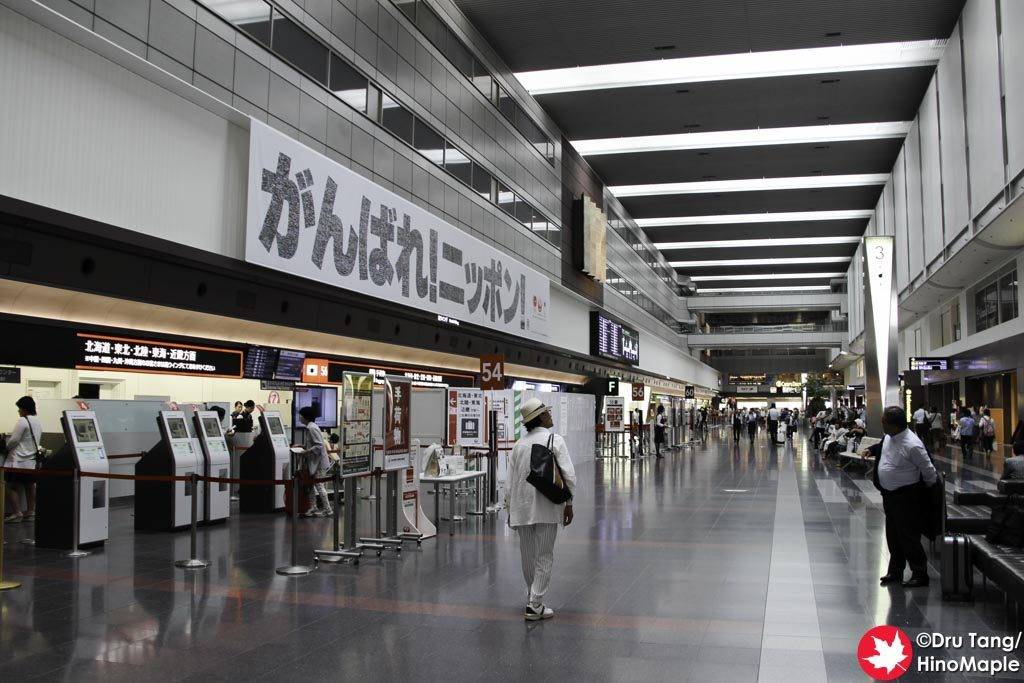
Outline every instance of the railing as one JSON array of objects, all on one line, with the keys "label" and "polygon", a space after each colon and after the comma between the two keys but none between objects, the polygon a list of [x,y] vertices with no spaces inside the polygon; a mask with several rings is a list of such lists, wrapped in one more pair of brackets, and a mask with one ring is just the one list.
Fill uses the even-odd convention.
[{"label": "railing", "polygon": [[807,323],[781,324],[777,325],[727,325],[711,326],[707,330],[695,334],[766,334],[789,333],[814,333],[845,332],[849,329],[846,321],[837,321],[823,324]]},{"label": "railing", "polygon": [[809,289],[805,290],[794,290],[782,292],[776,291],[740,291],[718,292],[701,290],[698,285],[695,293],[690,297],[723,297],[727,298],[731,297],[750,296],[777,297],[784,297],[794,295],[826,295],[842,293],[822,290]]}]

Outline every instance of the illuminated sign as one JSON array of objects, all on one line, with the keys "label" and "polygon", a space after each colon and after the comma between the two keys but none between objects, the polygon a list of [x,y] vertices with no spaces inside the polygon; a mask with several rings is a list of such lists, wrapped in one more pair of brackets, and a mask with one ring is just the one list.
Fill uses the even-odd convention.
[{"label": "illuminated sign", "polygon": [[767,383],[767,376],[764,372],[759,374],[728,374],[728,383],[735,385],[759,385]]},{"label": "illuminated sign", "polygon": [[591,354],[635,365],[639,363],[639,331],[617,322],[597,311],[591,311]]},{"label": "illuminated sign", "polygon": [[217,348],[149,340],[77,333],[78,346],[75,363],[76,369],[97,369],[152,373],[235,378],[242,378],[243,354],[241,350]]},{"label": "illuminated sign", "polygon": [[945,371],[949,370],[949,358],[943,358],[911,357],[909,360],[909,369],[913,371],[915,370],[928,371]]}]

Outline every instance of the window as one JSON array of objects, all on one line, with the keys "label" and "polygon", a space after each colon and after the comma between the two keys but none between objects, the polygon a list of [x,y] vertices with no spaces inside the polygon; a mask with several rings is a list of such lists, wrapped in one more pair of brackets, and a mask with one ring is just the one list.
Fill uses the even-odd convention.
[{"label": "window", "polygon": [[446,150],[444,166],[445,170],[447,171],[466,185],[471,185],[472,171],[471,172],[472,163],[461,151],[454,147],[449,145]]},{"label": "window", "polygon": [[383,126],[405,142],[413,144],[414,115],[387,94],[383,94],[381,100],[381,122]]},{"label": "window", "polygon": [[322,84],[327,84],[328,55],[329,51],[327,47],[302,29],[288,18],[275,11],[274,15],[272,39],[272,49],[309,77]]},{"label": "window", "polygon": [[490,202],[491,200],[491,188],[492,176],[488,171],[478,164],[474,162],[472,164],[472,186],[475,191]]},{"label": "window", "polygon": [[499,181],[498,184],[498,206],[509,215],[515,217],[515,204],[516,196],[509,188]]},{"label": "window", "polygon": [[445,139],[430,126],[417,118],[415,121],[414,132],[414,146],[418,151],[429,159],[432,163],[444,167]]},{"label": "window", "polygon": [[1000,318],[1000,322],[1005,322],[1016,318],[1018,314],[1017,292],[1018,288],[1016,269],[1002,276],[999,281]]},{"label": "window", "polygon": [[974,295],[974,304],[975,332],[979,332],[999,324],[1016,318],[1018,313],[1017,292],[1017,276],[1015,266],[987,284],[976,289]]},{"label": "window", "polygon": [[429,6],[422,2],[418,2],[416,13],[416,25],[432,43],[444,52],[445,39],[447,28],[433,10]]},{"label": "window", "polygon": [[330,89],[335,95],[361,113],[367,113],[367,88],[368,80],[337,55],[332,52],[330,64]]},{"label": "window", "polygon": [[264,46],[270,47],[271,31],[271,8],[264,0],[209,0],[206,4],[230,23]]}]

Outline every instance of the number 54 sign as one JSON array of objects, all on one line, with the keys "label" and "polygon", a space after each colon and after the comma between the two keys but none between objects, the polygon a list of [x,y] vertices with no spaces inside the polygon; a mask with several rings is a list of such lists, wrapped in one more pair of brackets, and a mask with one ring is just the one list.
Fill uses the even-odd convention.
[{"label": "number 54 sign", "polygon": [[482,355],[480,358],[480,368],[481,388],[485,390],[500,390],[506,388],[505,373],[504,369],[505,363],[505,359],[503,355]]}]

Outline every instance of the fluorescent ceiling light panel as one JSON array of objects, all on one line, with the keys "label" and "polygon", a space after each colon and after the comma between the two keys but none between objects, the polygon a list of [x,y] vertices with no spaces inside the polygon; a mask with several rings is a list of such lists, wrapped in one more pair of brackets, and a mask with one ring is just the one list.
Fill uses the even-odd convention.
[{"label": "fluorescent ceiling light panel", "polygon": [[829,211],[788,212],[745,214],[729,214],[693,216],[639,218],[634,220],[639,227],[732,224],[767,223],[817,221],[861,219],[868,218],[875,214],[873,210],[835,210]]},{"label": "fluorescent ceiling light panel", "polygon": [[617,197],[654,196],[685,194],[693,194],[808,189],[885,185],[890,174],[880,173],[878,174],[859,174],[772,178],[761,178],[715,181],[681,182],[634,185],[611,186],[607,188]]},{"label": "fluorescent ceiling light panel", "polygon": [[826,285],[819,286],[778,286],[756,287],[738,287],[716,288],[698,288],[698,293],[708,293],[773,292],[800,291],[819,291],[830,290],[830,286]]},{"label": "fluorescent ceiling light panel", "polygon": [[826,272],[816,272],[812,273],[777,273],[755,274],[731,275],[694,275],[690,276],[691,280],[697,282],[703,281],[734,280],[784,280],[805,279],[834,278],[844,277],[847,273],[839,272],[832,273]]},{"label": "fluorescent ceiling light panel", "polygon": [[581,140],[571,141],[574,148],[583,156],[660,151],[673,151],[771,145],[802,144],[868,140],[905,137],[910,127],[910,121],[891,121],[886,122],[843,124],[717,131]]},{"label": "fluorescent ceiling light panel", "polygon": [[788,265],[831,263],[843,263],[851,261],[851,257],[795,257],[768,259],[732,259],[689,261],[672,261],[668,264],[674,268],[686,268],[736,266]]},{"label": "fluorescent ceiling light panel", "polygon": [[936,65],[947,41],[931,40],[812,48],[657,60],[523,72],[514,74],[532,95],[615,88],[815,74],[834,73]]},{"label": "fluorescent ceiling light panel", "polygon": [[755,247],[769,247],[842,244],[851,244],[860,242],[862,238],[858,236],[828,236],[824,237],[774,238],[703,241],[685,242],[658,242],[653,245],[663,250],[683,249],[701,249]]}]

